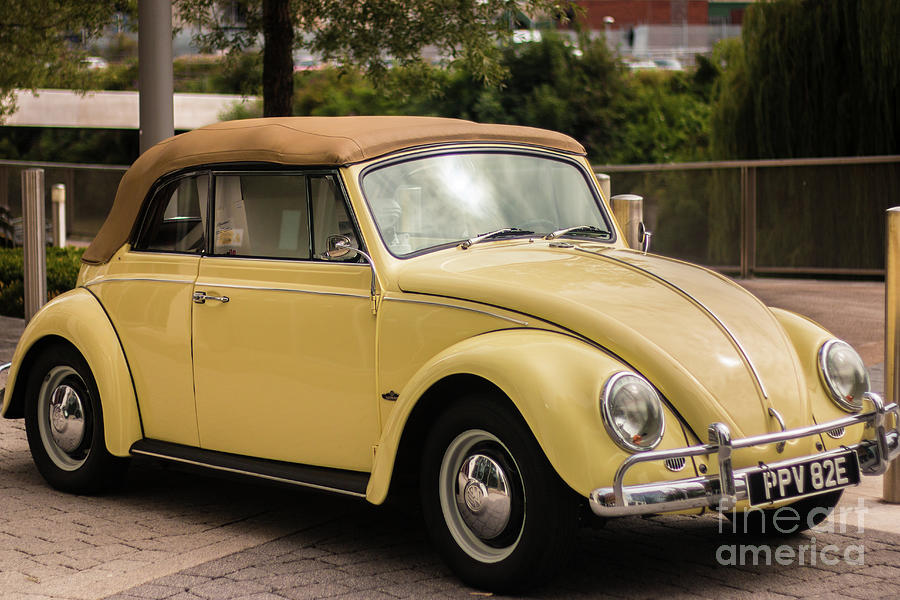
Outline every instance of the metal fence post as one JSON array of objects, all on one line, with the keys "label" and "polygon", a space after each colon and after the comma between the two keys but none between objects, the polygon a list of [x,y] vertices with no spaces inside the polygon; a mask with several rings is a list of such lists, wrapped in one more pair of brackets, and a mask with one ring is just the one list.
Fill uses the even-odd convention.
[{"label": "metal fence post", "polygon": [[64,184],[59,183],[53,186],[51,191],[52,209],[52,224],[53,242],[55,247],[65,247],[67,234],[66,229],[66,188]]},{"label": "metal fence post", "polygon": [[612,197],[612,207],[614,215],[620,227],[624,231],[625,240],[630,248],[635,249],[640,249],[642,241],[640,237],[639,227],[643,219],[643,197],[632,194],[621,194]]},{"label": "metal fence post", "polygon": [[24,311],[27,323],[47,300],[44,204],[44,169],[23,169],[22,176],[23,229],[24,242],[23,253],[24,281]]},{"label": "metal fence post", "polygon": [[742,166],[740,171],[741,177],[741,211],[740,234],[740,278],[747,278],[753,275],[756,267],[755,259],[756,255],[756,167],[748,166]]},{"label": "metal fence post", "polygon": [[7,210],[10,208],[8,194],[8,190],[9,170],[5,167],[0,167],[0,208],[6,208]]},{"label": "metal fence post", "polygon": [[[897,380],[900,375],[900,286],[900,234],[900,206],[886,210],[886,234],[887,242],[885,262],[886,271],[885,284],[885,382],[885,396],[888,403],[897,402],[900,397],[900,387]],[[894,460],[883,477],[883,495],[885,502],[900,503],[900,468]]]}]

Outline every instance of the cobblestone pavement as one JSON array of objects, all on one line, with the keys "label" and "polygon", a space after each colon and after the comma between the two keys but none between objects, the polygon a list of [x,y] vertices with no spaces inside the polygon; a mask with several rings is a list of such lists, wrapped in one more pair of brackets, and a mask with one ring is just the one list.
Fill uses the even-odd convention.
[{"label": "cobblestone pavement", "polygon": [[[126,485],[120,491],[100,497],[73,496],[52,491],[34,470],[21,421],[0,420],[0,600],[164,599],[180,600],[246,598],[257,600],[339,597],[352,598],[474,598],[486,595],[465,586],[452,576],[426,542],[415,502],[399,500],[378,508],[359,500],[251,482],[228,480],[179,469],[166,469],[149,460],[134,460]],[[900,516],[877,502],[877,490],[868,495],[852,492],[841,505],[849,510],[814,531],[782,539],[763,539],[732,534],[728,520],[720,523],[716,516],[631,518],[612,521],[603,528],[584,527],[577,538],[568,565],[553,583],[526,595],[537,598],[654,598],[658,597],[725,598],[855,598],[861,600],[900,597]],[[878,324],[848,325],[844,333],[824,316],[813,314],[826,288],[802,284],[807,296],[775,284],[775,302],[756,289],[769,302],[789,308],[796,303],[856,346],[878,334]],[[0,363],[12,354],[7,341],[18,339],[22,321],[0,317]],[[855,299],[868,298],[867,311],[879,292],[878,284],[851,286],[847,303],[836,302],[845,318]],[[866,510],[881,515],[882,525],[872,528]],[[878,354],[871,350],[866,362],[877,362]],[[773,554],[767,562],[765,544]]]}]

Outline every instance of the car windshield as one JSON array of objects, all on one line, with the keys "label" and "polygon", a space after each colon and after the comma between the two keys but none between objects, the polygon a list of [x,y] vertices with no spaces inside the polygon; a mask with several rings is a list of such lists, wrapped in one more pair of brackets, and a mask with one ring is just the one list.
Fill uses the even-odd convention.
[{"label": "car windshield", "polygon": [[[612,239],[611,228],[585,172],[573,162],[535,154],[491,152],[484,151],[426,156],[373,169],[363,176],[362,187],[382,237],[391,252],[397,256],[404,256],[430,248],[471,239],[486,233],[508,228],[518,229],[522,235],[546,234],[566,228],[578,228],[565,236],[606,240]],[[491,239],[510,239],[508,234]]]}]

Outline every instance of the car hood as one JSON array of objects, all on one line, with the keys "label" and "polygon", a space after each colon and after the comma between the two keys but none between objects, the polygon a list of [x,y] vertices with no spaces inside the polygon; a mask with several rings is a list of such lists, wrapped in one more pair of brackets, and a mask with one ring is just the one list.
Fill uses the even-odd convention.
[{"label": "car hood", "polygon": [[758,299],[733,282],[711,271],[672,259],[590,243],[557,249],[542,241],[485,245],[438,252],[405,262],[397,280],[403,292],[446,296],[498,306],[553,323],[588,338],[611,352],[648,378],[677,410],[704,442],[709,423],[723,422],[730,426],[734,438],[781,430],[769,409],[774,407],[790,428],[811,424],[806,386],[793,345],[771,312]]}]

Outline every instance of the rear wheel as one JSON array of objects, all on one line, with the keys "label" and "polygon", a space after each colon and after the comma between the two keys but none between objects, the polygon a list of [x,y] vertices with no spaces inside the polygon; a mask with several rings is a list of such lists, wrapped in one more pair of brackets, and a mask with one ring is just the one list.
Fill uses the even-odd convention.
[{"label": "rear wheel", "polygon": [[25,414],[27,436],[33,459],[41,475],[54,487],[63,491],[85,494],[95,493],[116,485],[121,480],[129,460],[115,457],[106,450],[100,398],[92,373],[81,355],[72,348],[60,345],[48,348],[36,360],[27,378]]},{"label": "rear wheel", "polygon": [[462,580],[473,586],[497,592],[515,591],[540,583],[554,574],[567,555],[576,524],[576,497],[558,477],[528,429],[519,417],[502,408],[489,395],[469,396],[449,409],[438,420],[426,441],[422,461],[421,497],[426,526],[434,544],[446,562]]}]

